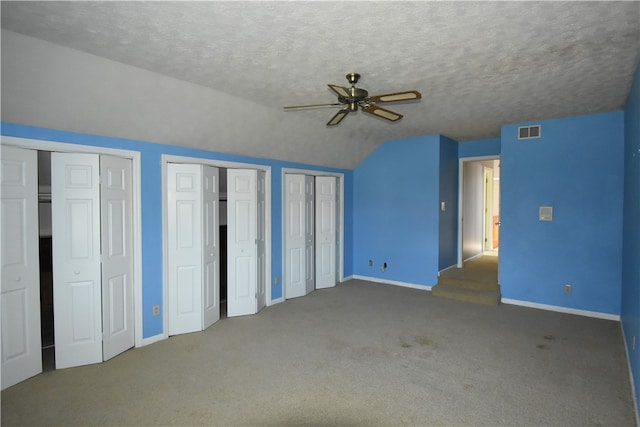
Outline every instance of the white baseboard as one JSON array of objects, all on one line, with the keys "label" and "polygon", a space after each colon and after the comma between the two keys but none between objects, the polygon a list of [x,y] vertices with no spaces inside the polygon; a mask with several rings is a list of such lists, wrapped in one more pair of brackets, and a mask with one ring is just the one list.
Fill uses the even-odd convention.
[{"label": "white baseboard", "polygon": [[536,303],[526,301],[503,298],[500,301],[505,304],[517,305],[520,306],[545,310],[563,313],[578,315],[609,320],[620,321],[620,316],[612,314],[578,309],[569,308],[551,305]]},{"label": "white baseboard", "polygon": [[463,261],[464,262],[470,261],[483,256],[486,255],[488,255],[483,252],[480,252],[480,253],[473,255],[472,256],[468,258]]},{"label": "white baseboard", "polygon": [[349,280],[351,280],[355,277],[353,275],[349,275],[351,276],[344,277],[342,281],[339,283],[345,282]]},{"label": "white baseboard", "polygon": [[281,303],[285,301],[285,300],[283,296],[275,299],[272,299],[268,306],[271,306],[276,304]]},{"label": "white baseboard", "polygon": [[431,291],[431,286],[410,283],[383,279],[365,276],[354,275],[350,278],[355,279],[362,280],[391,285],[405,287],[427,291]]},{"label": "white baseboard", "polygon": [[168,338],[165,334],[159,334],[154,336],[146,338],[143,338],[141,347],[142,346],[144,346],[148,345],[164,340]]},{"label": "white baseboard", "polygon": [[441,273],[453,268],[458,268],[457,262],[456,264],[454,264],[441,270],[439,270],[438,275],[439,277]]},{"label": "white baseboard", "polygon": [[624,330],[624,326],[621,320],[620,326],[625,350],[629,376],[631,387],[632,397],[634,404],[636,420],[636,426],[640,426],[640,415],[638,406],[637,401],[636,387],[634,381],[633,371],[632,370],[628,344]]}]

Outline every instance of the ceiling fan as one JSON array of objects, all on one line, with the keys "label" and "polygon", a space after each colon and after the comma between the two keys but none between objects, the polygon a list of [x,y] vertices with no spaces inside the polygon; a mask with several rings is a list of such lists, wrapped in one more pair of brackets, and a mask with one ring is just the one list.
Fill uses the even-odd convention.
[{"label": "ceiling fan", "polygon": [[377,95],[373,96],[369,96],[367,91],[355,86],[360,77],[360,74],[353,72],[345,75],[352,87],[344,87],[333,84],[328,84],[329,89],[338,96],[338,102],[334,103],[300,105],[294,106],[284,106],[285,110],[325,107],[332,106],[343,106],[328,122],[326,126],[336,126],[346,117],[349,112],[356,112],[359,107],[362,111],[393,122],[400,120],[403,116],[402,115],[378,106],[377,104],[404,101],[417,100],[421,99],[421,93],[415,90]]}]

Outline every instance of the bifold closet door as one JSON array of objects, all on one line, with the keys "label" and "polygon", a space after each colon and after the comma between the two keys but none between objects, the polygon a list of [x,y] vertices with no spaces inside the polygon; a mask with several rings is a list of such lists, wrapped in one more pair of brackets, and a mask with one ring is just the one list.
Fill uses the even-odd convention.
[{"label": "bifold closet door", "polygon": [[168,269],[169,335],[173,335],[201,331],[217,321],[220,315],[218,286],[219,268],[218,169],[213,167],[195,164],[181,164],[167,163]]},{"label": "bifold closet door", "polygon": [[52,153],[51,158],[53,260],[54,293],[55,347],[56,369],[64,368],[101,362],[103,358],[102,337],[102,299],[100,245],[100,194],[99,181],[100,175],[99,156],[94,154]]},{"label": "bifold closet door", "polygon": [[1,200],[1,280],[0,302],[1,308],[1,388],[4,389],[42,372],[42,363],[40,306],[38,212],[38,177],[37,152],[3,145],[0,152]]},{"label": "bifold closet door", "polygon": [[265,172],[251,169],[227,169],[227,251],[228,255],[227,264],[228,277],[227,294],[227,313],[229,317],[255,314],[264,306],[265,292],[265,237],[264,233],[265,221]]},{"label": "bifold closet door", "polygon": [[300,174],[285,174],[285,295],[287,299],[306,295],[314,289],[314,212],[313,207],[314,177]]},{"label": "bifold closet door", "polygon": [[101,155],[100,160],[100,185],[102,274],[102,318],[103,340],[103,360],[108,360],[134,346],[134,311],[132,222],[133,218],[132,168],[130,159]]},{"label": "bifold closet door", "polygon": [[57,369],[102,362],[111,358],[134,346],[133,259],[132,223],[133,217],[132,167],[130,159],[93,154],[55,153],[51,153],[52,228],[53,254],[55,356]]},{"label": "bifold closet door", "polygon": [[202,289],[203,311],[203,322],[202,329],[206,329],[220,319],[220,279],[219,214],[219,169],[211,166],[203,166],[202,196],[203,200],[203,250],[202,254],[203,264],[203,285]]},{"label": "bifold closet door", "polygon": [[316,199],[315,224],[316,235],[315,256],[316,278],[315,285],[316,289],[327,288],[336,286],[337,282],[337,199],[337,178],[328,176],[319,176],[315,177]]},{"label": "bifold closet door", "polygon": [[315,180],[313,176],[305,176],[305,295],[311,293],[315,288],[315,201]]}]

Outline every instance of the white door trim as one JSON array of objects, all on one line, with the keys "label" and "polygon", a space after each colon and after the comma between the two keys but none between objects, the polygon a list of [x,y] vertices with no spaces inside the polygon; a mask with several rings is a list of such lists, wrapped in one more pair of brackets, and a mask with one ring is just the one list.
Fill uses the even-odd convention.
[{"label": "white door trim", "polygon": [[[339,189],[338,195],[339,201],[338,223],[339,227],[339,238],[337,250],[338,262],[338,272],[339,282],[344,282],[344,181],[344,173],[329,172],[310,169],[286,168],[282,168],[281,172],[282,194],[282,228],[282,240],[283,244],[282,249],[282,272],[283,276],[286,274],[284,245],[286,228],[285,218],[284,214],[286,210],[285,199],[286,190],[285,183],[285,174],[301,174],[313,176],[332,176],[337,178],[337,185]],[[273,303],[285,301],[285,290],[283,285],[282,297]],[[280,283],[284,284],[284,277],[281,277]]]},{"label": "white door trim", "polygon": [[[271,237],[271,166],[258,164],[235,162],[206,158],[161,154],[162,180],[162,224],[163,234],[162,238],[163,242],[163,308],[167,306],[168,302],[167,297],[168,288],[167,277],[167,243],[166,232],[168,224],[167,213],[166,175],[167,163],[187,163],[207,165],[220,168],[233,169],[250,169],[261,170],[265,172],[265,239],[266,243],[265,258],[265,265],[266,302],[267,306],[272,305],[271,294],[271,246],[272,242]],[[165,309],[162,310],[163,324],[163,338],[168,338],[168,317]]]},{"label": "white door trim", "polygon": [[135,346],[139,347],[154,342],[143,338],[142,283],[142,245],[141,190],[141,153],[137,151],[110,148],[45,140],[39,140],[7,136],[1,136],[1,143],[8,146],[45,151],[67,152],[111,155],[132,160],[133,219],[132,223],[133,255],[133,266],[134,272],[133,276],[134,288]]},{"label": "white door trim", "polygon": [[488,156],[481,156],[460,158],[458,168],[459,173],[458,178],[458,246],[457,267],[462,268],[463,266],[463,237],[462,233],[463,231],[462,226],[463,204],[464,199],[463,194],[464,163],[469,162],[491,160],[500,160],[500,155],[492,155]]}]

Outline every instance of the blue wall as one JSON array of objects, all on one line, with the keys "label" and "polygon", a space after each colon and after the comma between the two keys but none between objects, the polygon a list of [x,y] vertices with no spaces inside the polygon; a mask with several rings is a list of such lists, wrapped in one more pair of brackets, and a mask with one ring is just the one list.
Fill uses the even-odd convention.
[{"label": "blue wall", "polygon": [[490,139],[475,140],[460,142],[458,144],[458,154],[460,158],[473,157],[493,156],[500,155],[501,147],[501,138],[492,138]]},{"label": "blue wall", "polygon": [[[624,112],[607,113],[535,122],[542,125],[541,139],[517,140],[517,124],[502,127],[501,168],[501,214],[500,281],[503,298],[620,315],[621,284],[623,176]],[[553,206],[553,222],[538,221],[538,206]],[[572,284],[572,294],[565,294],[564,284]]]},{"label": "blue wall", "polygon": [[442,270],[457,264],[457,258],[458,208],[458,167],[459,163],[458,154],[458,142],[445,137],[441,137],[440,148],[440,161],[439,165],[440,171],[439,181],[440,203],[445,202],[445,210],[440,209],[439,216],[439,258],[438,269]]},{"label": "blue wall", "polygon": [[351,254],[353,250],[351,210],[352,190],[353,171],[336,169],[264,159],[218,153],[207,151],[124,139],[114,138],[2,123],[0,133],[5,136],[9,136],[137,151],[141,152],[141,168],[142,180],[141,184],[142,244],[143,338],[151,337],[163,333],[162,316],[152,316],[152,305],[162,305],[163,260],[162,253],[162,211],[161,156],[165,154],[271,166],[272,192],[272,248],[272,276],[271,281],[272,299],[279,299],[282,295],[281,281],[277,285],[272,282],[275,276],[282,277],[282,168],[299,168],[340,173],[344,173],[345,213],[344,247],[345,255],[345,276],[352,274],[351,265]]},{"label": "blue wall", "polygon": [[[640,336],[640,65],[638,65],[632,87],[627,102],[624,119],[625,138],[624,161],[625,168],[624,185],[623,240],[622,285],[622,321],[636,390],[637,405],[640,406],[640,353],[638,349]],[[636,349],[632,348],[633,336],[636,340]]]},{"label": "blue wall", "polygon": [[[434,285],[437,280],[439,248],[438,238],[439,204],[439,185],[440,135],[435,135],[385,142],[354,170],[353,206],[354,253],[353,260],[353,273],[357,275],[421,285]],[[385,272],[380,272],[380,266],[386,262],[388,266]],[[369,260],[375,264],[369,267]]]}]

